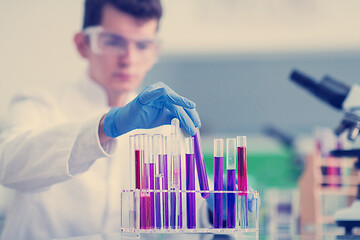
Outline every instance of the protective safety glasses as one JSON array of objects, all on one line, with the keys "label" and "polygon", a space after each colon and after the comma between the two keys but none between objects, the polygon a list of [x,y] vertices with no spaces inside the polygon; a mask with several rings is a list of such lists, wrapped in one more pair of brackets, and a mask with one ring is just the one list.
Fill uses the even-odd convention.
[{"label": "protective safety glasses", "polygon": [[157,39],[132,39],[124,36],[118,33],[108,31],[103,28],[99,26],[89,27],[83,31],[86,36],[88,36],[91,49],[94,53],[109,56],[107,55],[125,56],[128,52],[130,48],[135,50],[138,56],[144,60],[157,56],[157,53],[161,42]]}]

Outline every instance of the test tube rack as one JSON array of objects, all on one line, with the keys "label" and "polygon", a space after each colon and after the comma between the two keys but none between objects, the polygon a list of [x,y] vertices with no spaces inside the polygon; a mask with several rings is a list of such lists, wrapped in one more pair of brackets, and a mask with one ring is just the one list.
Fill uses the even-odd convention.
[{"label": "test tube rack", "polygon": [[[160,134],[151,135],[147,134],[141,134],[131,135],[129,139],[131,164],[132,168],[130,171],[133,175],[130,180],[130,189],[121,191],[121,231],[129,233],[212,233],[223,234],[252,233],[259,234],[259,206],[260,200],[258,191],[247,191],[246,162],[246,137],[237,137],[241,140],[229,139],[228,150],[233,155],[227,155],[227,160],[231,162],[232,179],[231,184],[227,181],[228,186],[225,192],[222,188],[222,184],[218,183],[214,191],[202,189],[205,188],[209,189],[205,166],[203,163],[200,136],[185,138],[185,156],[183,156],[179,135],[179,120],[173,119],[170,139]],[[200,190],[195,189],[195,161],[197,169],[202,169],[202,175],[198,173]],[[239,171],[239,190],[236,186],[236,156],[242,161],[238,167]],[[243,158],[239,157],[239,148],[244,148]],[[223,152],[222,146],[218,152]],[[222,159],[222,155],[217,156]]]},{"label": "test tube rack", "polygon": [[[226,211],[224,211],[222,228],[213,228],[211,218],[212,212],[207,201],[200,196],[204,191],[196,190],[136,190],[123,190],[121,193],[121,232],[136,233],[208,233],[225,234],[248,233],[258,234],[259,230],[259,206],[260,200],[258,191],[251,192],[237,191],[205,191],[210,195],[208,199],[215,200],[215,195],[220,194],[224,199],[224,208],[228,197],[234,197],[235,201],[232,206],[235,210],[235,226],[232,228],[226,228]],[[247,209],[246,213],[241,210],[240,205],[241,197],[245,194],[251,194],[254,199],[252,209]],[[191,213],[188,210],[188,199],[189,194],[194,194],[196,199],[196,211]],[[153,193],[156,196],[153,205],[145,204],[141,199]],[[195,214],[196,218],[195,225],[189,226],[189,214]],[[169,202],[168,209],[164,209],[164,196],[167,196]],[[151,209],[156,213],[161,213],[158,215],[156,214],[152,223],[151,218]],[[172,209],[174,209],[175,216],[179,216],[172,223]],[[178,197],[176,202],[170,200],[173,194]],[[148,218],[147,224],[141,224],[145,221],[141,218]],[[245,214],[247,218],[246,224],[242,219]],[[143,213],[148,211],[148,215]],[[178,208],[182,205],[182,209]],[[168,215],[168,219],[164,218]],[[179,215],[180,211],[183,214]],[[167,226],[166,222],[170,223]],[[182,204],[179,205],[180,200]],[[169,214],[164,213],[169,212]]]}]

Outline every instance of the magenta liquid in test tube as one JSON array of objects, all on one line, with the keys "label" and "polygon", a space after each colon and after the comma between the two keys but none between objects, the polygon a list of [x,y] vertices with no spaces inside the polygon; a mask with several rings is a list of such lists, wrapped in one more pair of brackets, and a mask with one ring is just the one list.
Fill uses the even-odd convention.
[{"label": "magenta liquid in test tube", "polygon": [[[185,139],[186,169],[186,190],[194,191],[195,189],[195,169],[194,148],[194,138],[190,137]],[[196,228],[196,207],[195,192],[188,192],[186,197],[187,209],[186,213],[187,215],[187,227],[188,229],[192,229]]]},{"label": "magenta liquid in test tube", "polygon": [[[202,147],[199,129],[197,127],[196,133],[194,136],[194,148],[195,158],[198,176],[200,190],[205,191],[209,191],[209,187],[206,169],[205,164]],[[210,192],[203,192],[201,194],[204,199],[206,199],[210,196]]]},{"label": "magenta liquid in test tube", "polygon": [[[234,138],[227,138],[227,191],[236,191],[236,139]],[[227,219],[226,224],[227,222],[227,228],[235,228],[236,224],[236,194],[234,193],[227,193]]]},{"label": "magenta liquid in test tube", "polygon": [[237,142],[238,174],[238,190],[246,193],[240,193],[240,205],[239,212],[240,222],[240,226],[244,228],[248,226],[247,207],[247,192],[246,194],[247,188],[247,161],[246,136],[238,136],[237,138]]},{"label": "magenta liquid in test tube", "polygon": [[[223,139],[214,139],[214,190],[217,191],[222,191],[223,189]],[[223,218],[223,200],[222,193],[214,193],[214,203],[213,216],[214,228],[222,228]]]},{"label": "magenta liquid in test tube", "polygon": [[141,158],[140,141],[140,135],[136,135],[134,136],[135,154],[135,160],[134,164],[135,168],[135,188],[137,189],[141,189]]},{"label": "magenta liquid in test tube", "polygon": [[147,212],[150,206],[150,195],[145,190],[147,189],[148,177],[146,165],[146,159],[145,161],[146,156],[145,151],[146,153],[147,138],[146,134],[140,134],[136,136],[135,144],[136,148],[135,153],[135,157],[138,159],[136,164],[140,165],[139,166],[136,171],[137,177],[138,182],[136,183],[140,190],[140,229],[148,229],[150,225],[149,216]]},{"label": "magenta liquid in test tube", "polygon": [[148,135],[146,134],[140,134],[140,143],[142,140],[142,146],[143,150],[140,150],[141,155],[140,156],[142,164],[141,165],[141,185],[140,202],[141,220],[140,218],[141,223],[140,228],[145,229],[150,229],[151,225],[151,203],[150,192],[148,191],[150,188],[150,179],[149,162]]},{"label": "magenta liquid in test tube", "polygon": [[[162,153],[163,141],[163,136],[160,134],[157,134],[153,135],[153,157],[155,160],[155,190],[162,190],[163,174],[161,170]],[[162,228],[163,220],[163,215],[162,217],[163,210],[161,192],[159,191],[160,192],[155,191],[155,218],[156,226],[157,230]]]}]

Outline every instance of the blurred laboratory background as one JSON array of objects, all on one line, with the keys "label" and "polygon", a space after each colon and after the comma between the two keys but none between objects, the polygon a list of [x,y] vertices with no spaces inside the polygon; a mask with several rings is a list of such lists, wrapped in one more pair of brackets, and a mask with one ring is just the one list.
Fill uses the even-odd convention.
[{"label": "blurred laboratory background", "polygon": [[[254,189],[259,190],[262,202],[260,215],[261,219],[260,225],[266,231],[299,233],[302,228],[313,232],[319,224],[330,225],[335,222],[331,218],[323,220],[319,215],[307,217],[307,222],[301,222],[301,192],[299,181],[306,171],[307,160],[316,150],[315,131],[326,132],[336,128],[344,114],[323,103],[304,91],[289,80],[290,72],[296,68],[319,80],[326,74],[348,84],[360,83],[360,13],[360,1],[310,0],[162,0],[164,7],[164,16],[160,25],[159,36],[162,42],[162,50],[157,63],[146,78],[142,87],[161,80],[179,93],[195,102],[202,121],[202,134],[204,151],[208,173],[213,175],[213,139],[248,135],[248,165],[249,183]],[[54,86],[78,79],[86,69],[85,64],[77,54],[72,41],[74,33],[81,29],[83,0],[42,0],[32,1],[14,0],[10,1],[0,0],[0,29],[1,33],[0,56],[0,117],[6,116],[8,103],[12,95],[20,89],[48,85]],[[5,189],[0,190],[0,221],[5,218],[6,201],[10,200],[11,192]],[[343,199],[338,199],[327,204],[328,210]],[[306,191],[314,192],[313,181]],[[319,209],[325,203],[321,197],[319,206],[315,204]]]}]

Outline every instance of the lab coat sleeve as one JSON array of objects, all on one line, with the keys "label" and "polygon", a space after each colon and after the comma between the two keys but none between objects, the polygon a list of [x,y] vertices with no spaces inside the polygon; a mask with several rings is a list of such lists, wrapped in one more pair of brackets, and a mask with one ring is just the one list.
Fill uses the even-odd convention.
[{"label": "lab coat sleeve", "polygon": [[75,175],[82,173],[89,169],[93,162],[100,158],[105,158],[110,156],[100,145],[98,137],[98,127],[101,116],[83,122],[67,122],[66,120],[46,97],[32,96],[22,96],[15,97],[12,102],[4,124],[4,129],[0,137],[0,183],[5,186],[20,191],[38,191],[51,185],[71,179]]}]

